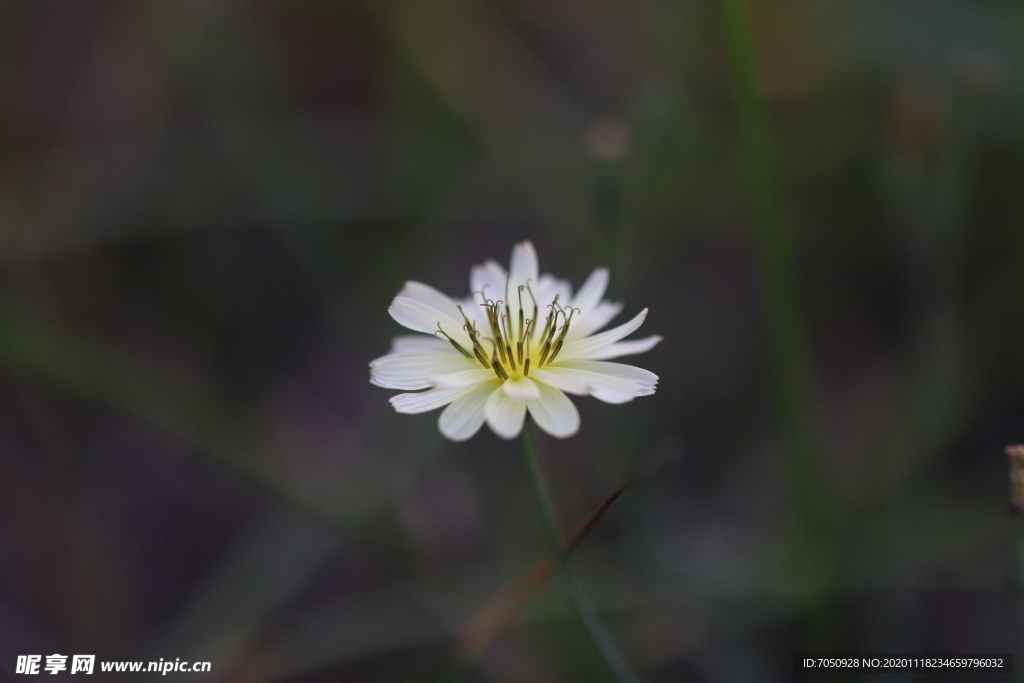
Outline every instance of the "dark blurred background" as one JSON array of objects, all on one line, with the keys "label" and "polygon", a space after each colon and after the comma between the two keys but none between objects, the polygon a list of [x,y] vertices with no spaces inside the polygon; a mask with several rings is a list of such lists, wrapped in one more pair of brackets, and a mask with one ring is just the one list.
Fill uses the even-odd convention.
[{"label": "dark blurred background", "polygon": [[[626,657],[646,681],[793,681],[792,652],[1014,652],[1021,637],[1003,446],[1024,438],[1024,5],[1008,0],[750,0],[748,41],[728,27],[733,0],[368,0],[33,1],[0,4],[0,679],[13,680],[17,654],[94,653],[100,659],[209,659],[213,672],[179,678],[218,682],[449,681],[455,642],[487,602],[545,552],[519,447],[485,431],[462,445],[443,440],[431,415],[395,415],[366,368],[402,330],[385,311],[406,278],[464,297],[471,266],[532,238],[545,271],[580,282],[597,265],[613,268],[609,297],[652,311],[642,332],[666,337],[653,352],[629,360],[660,375],[658,394],[620,407],[578,398],[584,427],[570,440],[537,439],[563,525],[573,525],[637,471],[642,472],[572,557],[576,570]],[[609,681],[555,582],[542,588],[471,669],[468,681]],[[755,98],[743,97],[743,64],[754,67]],[[883,680],[936,680],[918,671]]]}]

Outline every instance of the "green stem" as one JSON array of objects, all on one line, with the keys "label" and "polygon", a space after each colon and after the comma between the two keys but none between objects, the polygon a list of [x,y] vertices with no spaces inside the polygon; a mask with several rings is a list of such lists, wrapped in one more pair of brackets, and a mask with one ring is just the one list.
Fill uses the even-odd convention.
[{"label": "green stem", "polygon": [[563,547],[560,540],[561,535],[556,521],[552,504],[539,463],[526,429],[521,432],[522,449],[530,472],[532,487],[541,516],[546,538],[560,578],[576,614],[597,649],[620,682],[639,683],[639,679],[632,670],[599,620],[593,606],[582,587],[576,580],[568,565]]},{"label": "green stem", "polygon": [[834,521],[833,498],[827,489],[812,393],[810,346],[797,275],[795,246],[784,204],[771,137],[767,107],[760,82],[751,27],[750,9],[747,0],[720,0],[724,18],[727,47],[732,65],[739,118],[740,148],[750,211],[753,243],[760,276],[774,375],[775,395],[785,453],[784,462],[792,508],[803,521],[817,527],[828,527]]}]

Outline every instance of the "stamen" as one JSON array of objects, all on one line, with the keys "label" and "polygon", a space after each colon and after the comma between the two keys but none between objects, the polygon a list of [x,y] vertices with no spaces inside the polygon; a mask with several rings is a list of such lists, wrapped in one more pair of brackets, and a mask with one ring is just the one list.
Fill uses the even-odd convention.
[{"label": "stamen", "polygon": [[485,368],[490,368],[490,364],[486,357],[485,353],[482,346],[479,341],[475,327],[471,329],[468,324],[465,326],[470,335],[474,345],[473,350],[474,355],[483,366]]},{"label": "stamen", "polygon": [[502,360],[507,362],[505,351],[505,346],[503,341],[497,312],[501,302],[495,302],[488,300],[486,304],[488,321],[489,321],[497,348]]},{"label": "stamen", "polygon": [[542,347],[541,356],[538,365],[543,366],[551,347],[550,341],[546,341]]},{"label": "stamen", "polygon": [[516,363],[509,340],[512,336],[508,328],[510,327],[511,323],[507,315],[502,317],[502,325],[504,329],[504,341],[507,358],[510,365],[514,372],[516,369]]},{"label": "stamen", "polygon": [[[510,378],[499,360],[497,354],[492,350],[492,368],[498,377],[503,380],[507,380]],[[495,344],[494,340],[489,340],[494,344]]]},{"label": "stamen", "polygon": [[500,379],[508,381],[509,377],[499,361],[496,358],[493,363],[493,369]]},{"label": "stamen", "polygon": [[[518,329],[510,305],[503,301],[487,299],[479,305],[484,307],[487,320],[492,336],[481,337],[475,321],[470,321],[459,305],[459,309],[465,321],[464,327],[473,344],[472,355],[439,328],[439,332],[449,339],[458,350],[468,357],[475,357],[484,367],[492,370],[500,380],[509,380],[511,376],[528,376],[531,367],[541,367],[554,361],[563,347],[574,316],[581,312],[579,308],[561,306],[558,294],[548,306],[549,310],[541,335],[536,335],[538,306],[529,283],[518,287]],[[522,299],[524,288],[533,301],[534,317],[526,317]],[[481,340],[491,341],[492,346],[489,355],[484,349]],[[539,360],[534,361],[534,352],[539,350]]]},{"label": "stamen", "polygon": [[479,341],[479,334],[476,328],[476,321],[470,321],[463,310],[461,305],[456,305],[464,319],[465,323],[464,328],[469,336],[473,345],[473,353],[485,368],[490,368],[490,363],[486,360],[484,351]]},{"label": "stamen", "polygon": [[[533,311],[532,320],[536,321],[538,314],[538,307],[536,299],[534,296],[530,287],[530,280],[528,279],[526,284],[526,288],[530,296],[533,303]],[[528,337],[530,335],[525,335]]]},{"label": "stamen", "polygon": [[535,319],[526,318],[526,324],[525,341],[521,343],[521,353],[525,352],[525,360],[521,357],[524,369],[523,374],[528,375],[529,368],[531,359],[530,355],[532,344],[532,335]]},{"label": "stamen", "polygon": [[446,333],[441,327],[440,322],[438,322],[438,331],[434,333],[435,336],[439,333],[445,337],[458,351],[468,358],[474,357],[467,351],[457,342]]},{"label": "stamen", "polygon": [[576,311],[581,310],[576,308],[569,308],[569,313],[566,317],[563,313],[564,318],[564,322],[558,339],[553,349],[549,362],[553,362],[562,346],[570,325],[572,318]]},{"label": "stamen", "polygon": [[548,306],[551,310],[547,317],[545,326],[540,336],[540,340],[543,341],[548,335],[550,327],[551,327],[553,318],[556,314],[556,308],[558,301],[559,295],[556,294],[554,301],[550,304]]},{"label": "stamen", "polygon": [[511,360],[512,357],[510,342],[513,338],[514,329],[513,320],[511,313],[510,306],[507,302],[505,305],[505,324],[507,329],[505,331],[505,341],[508,351],[508,355]]},{"label": "stamen", "polygon": [[[524,336],[523,334],[524,330],[524,314],[522,304],[522,292],[524,288],[523,286],[518,286],[519,309],[518,313],[519,329],[519,335],[518,339],[520,348],[521,350],[522,343]],[[522,360],[522,355],[520,350],[520,363]]]},{"label": "stamen", "polygon": [[548,354],[551,349],[554,342],[554,337],[558,327],[557,318],[560,313],[564,319],[566,315],[564,309],[559,308],[550,316],[554,322],[550,327],[546,326],[547,337],[544,342],[540,361],[539,365],[543,366],[548,359]]}]

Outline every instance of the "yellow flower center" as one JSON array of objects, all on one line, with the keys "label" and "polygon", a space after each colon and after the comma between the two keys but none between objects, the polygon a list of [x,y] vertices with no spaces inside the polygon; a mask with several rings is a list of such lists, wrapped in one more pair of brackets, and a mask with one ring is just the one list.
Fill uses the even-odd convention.
[{"label": "yellow flower center", "polygon": [[[485,309],[488,325],[486,331],[479,330],[475,321],[470,321],[459,305],[464,321],[463,328],[470,338],[472,351],[468,350],[447,334],[438,323],[438,331],[459,351],[468,358],[475,358],[485,368],[491,369],[499,379],[516,381],[529,374],[530,369],[544,366],[554,361],[562,347],[573,315],[578,309],[561,307],[556,296],[549,309],[543,329],[538,336],[536,329],[538,306],[529,286],[518,286],[519,304],[516,317],[507,302],[486,299],[481,305]],[[522,301],[523,290],[528,293],[532,303],[533,317],[526,317]]]}]

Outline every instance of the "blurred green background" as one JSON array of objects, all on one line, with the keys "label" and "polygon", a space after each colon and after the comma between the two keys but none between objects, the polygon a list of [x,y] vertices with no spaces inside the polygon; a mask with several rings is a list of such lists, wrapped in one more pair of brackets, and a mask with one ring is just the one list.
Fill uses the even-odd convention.
[{"label": "blurred green background", "polygon": [[[793,651],[1014,652],[1021,637],[1003,445],[1024,439],[1024,4],[1007,0],[653,0],[77,1],[32,0],[0,4],[0,678],[13,681],[17,654],[94,653],[100,659],[209,659],[213,672],[179,678],[217,682],[450,681],[455,642],[487,602],[545,552],[519,447],[485,431],[462,445],[443,440],[432,415],[396,416],[366,368],[401,330],[385,309],[408,278],[466,296],[470,266],[491,257],[506,263],[513,243],[533,239],[544,271],[581,283],[594,266],[612,267],[610,298],[652,311],[642,331],[666,340],[633,362],[661,376],[658,394],[620,407],[580,398],[582,433],[566,441],[537,439],[563,525],[572,526],[637,471],[643,471],[572,557],[572,563],[626,657],[645,681],[793,681]],[[609,681],[556,583],[548,583],[464,676],[464,681]],[[973,680],[913,672],[883,680]]]}]

